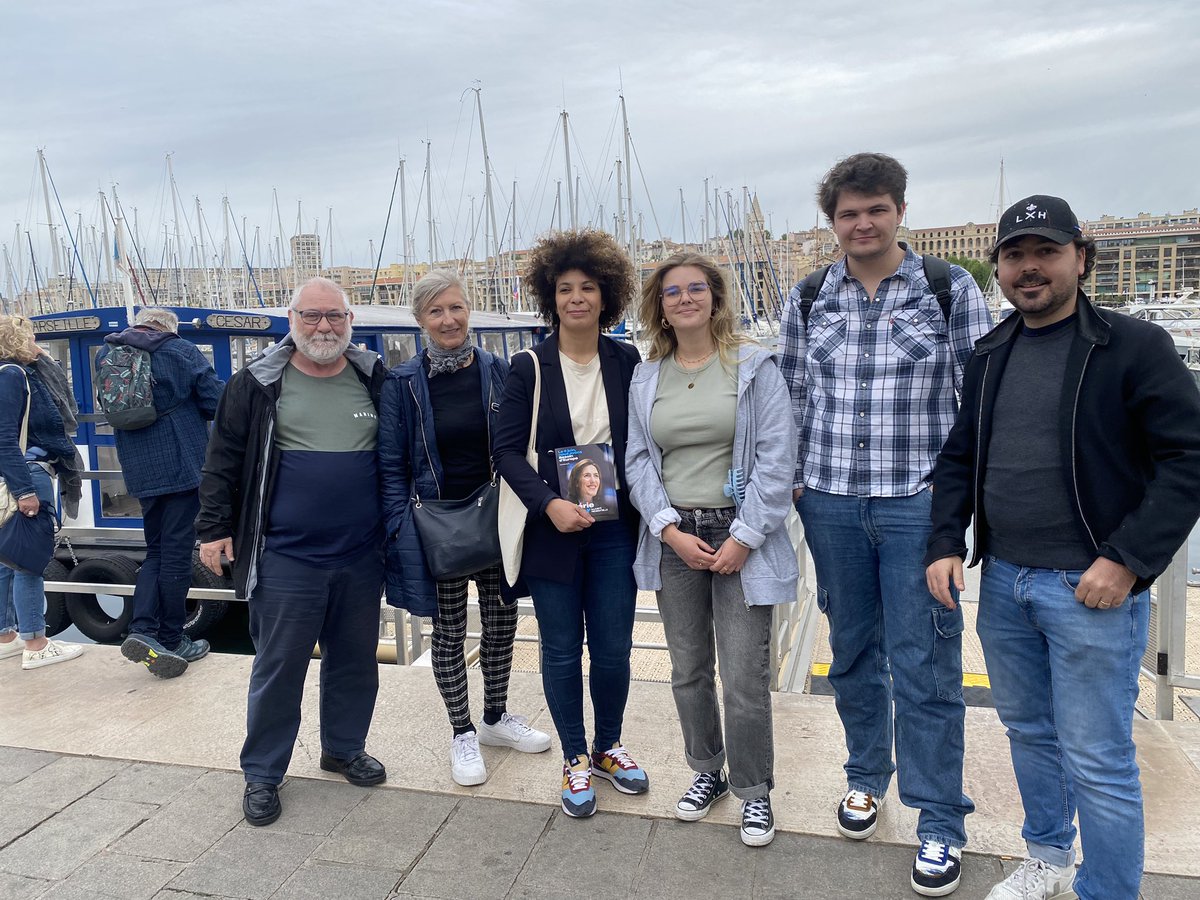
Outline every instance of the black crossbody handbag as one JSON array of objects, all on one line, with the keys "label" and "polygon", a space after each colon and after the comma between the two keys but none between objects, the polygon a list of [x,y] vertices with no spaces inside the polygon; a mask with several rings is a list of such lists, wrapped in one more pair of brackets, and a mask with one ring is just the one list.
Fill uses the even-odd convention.
[{"label": "black crossbody handbag", "polygon": [[460,500],[424,500],[415,495],[411,508],[427,564],[434,578],[440,580],[464,577],[498,564],[502,558],[498,529],[499,479],[495,475],[468,497]]}]

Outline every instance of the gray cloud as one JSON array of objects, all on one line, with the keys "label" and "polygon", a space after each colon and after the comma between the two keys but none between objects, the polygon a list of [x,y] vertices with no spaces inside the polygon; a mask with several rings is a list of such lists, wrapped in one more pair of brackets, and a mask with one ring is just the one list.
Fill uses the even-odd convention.
[{"label": "gray cloud", "polygon": [[[623,152],[616,115],[618,91],[624,89],[639,163],[633,185],[648,237],[680,236],[679,189],[683,189],[691,233],[703,217],[703,179],[740,199],[743,185],[756,192],[776,231],[815,222],[814,185],[836,158],[865,148],[895,153],[911,171],[909,224],[919,227],[993,218],[1000,159],[1006,159],[1009,201],[1033,191],[1066,195],[1082,216],[1177,210],[1200,203],[1194,160],[1200,129],[1191,72],[1200,54],[1200,8],[1187,0],[1047,5],[1020,0],[1001,6],[942,1],[912,5],[864,1],[845,9],[811,2],[667,3],[496,2],[492,3],[276,2],[83,3],[49,0],[5,12],[12,48],[0,62],[9,100],[0,142],[0,241],[12,246],[16,222],[33,231],[45,254],[44,212],[34,168],[36,148],[44,147],[69,219],[99,228],[97,192],[116,183],[126,210],[136,207],[148,258],[155,256],[172,217],[164,157],[172,151],[179,188],[193,227],[195,195],[219,241],[222,195],[263,241],[279,231],[270,198],[277,189],[285,235],[293,229],[300,200],[306,229],[333,209],[335,261],[366,265],[368,240],[380,241],[397,159],[407,158],[409,212],[420,258],[426,254],[424,208],[416,212],[427,139],[432,145],[439,242],[460,252],[470,238],[469,197],[482,208],[483,166],[469,88],[480,82],[501,218],[518,181],[517,241],[524,244],[550,225],[556,181],[565,177],[557,117],[565,102],[574,131],[571,160],[583,186],[585,214],[610,226],[617,196],[612,161]],[[399,255],[395,211],[385,259]]]}]

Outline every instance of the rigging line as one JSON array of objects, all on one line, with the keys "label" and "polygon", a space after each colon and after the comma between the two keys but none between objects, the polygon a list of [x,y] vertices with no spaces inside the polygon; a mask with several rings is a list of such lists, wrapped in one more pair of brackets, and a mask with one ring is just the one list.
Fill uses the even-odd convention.
[{"label": "rigging line", "polygon": [[[597,158],[597,165],[595,170],[589,169],[586,163],[586,158],[580,145],[576,133],[572,130],[572,138],[576,147],[576,152],[583,164],[583,174],[592,193],[593,217],[595,213],[595,209],[599,204],[599,192],[596,185],[599,180],[600,166],[605,165],[611,156],[617,117],[617,112],[615,110],[600,154]],[[577,209],[579,206],[582,198],[577,198]]]},{"label": "rigging line", "polygon": [[650,193],[645,180],[645,176],[637,152],[636,146],[631,133],[629,137],[631,150],[637,165],[640,180],[647,197],[647,201],[659,236],[659,240],[663,240],[663,232],[658,220]]},{"label": "rigging line", "polygon": [[265,301],[260,286],[259,286],[247,253],[243,234],[239,230],[236,217],[226,195],[226,203],[234,232],[237,236],[242,253],[243,259],[258,298],[258,306],[265,307]]},{"label": "rigging line", "polygon": [[733,240],[733,231],[728,209],[717,194],[717,207],[718,213],[723,213],[726,223],[727,235],[726,239],[729,246],[731,261],[731,268],[735,274],[744,305],[748,305],[751,317],[757,325],[757,315],[752,302],[747,303],[750,297],[745,281],[744,271],[737,247]]},{"label": "rigging line", "polygon": [[[118,209],[125,220],[126,230],[130,237],[130,244],[132,244],[135,256],[139,267],[145,280],[147,285],[150,289],[152,303],[157,304],[158,299],[153,287],[150,283],[148,271],[143,261],[140,248],[132,230],[130,229],[128,219],[124,217],[123,204],[118,197],[117,202]],[[139,292],[144,304],[145,298],[139,283],[138,288]]]},{"label": "rigging line", "polygon": [[[463,173],[460,182],[460,192],[455,210],[455,218],[451,233],[457,236],[462,217],[463,199],[471,157],[471,150],[475,118],[472,114],[469,118],[469,132],[467,142],[467,148],[464,154]],[[463,103],[460,96],[460,121]],[[452,144],[451,155],[451,163],[453,158],[454,147]],[[473,89],[468,89],[463,92],[463,97]],[[455,143],[458,138],[456,133]]]},{"label": "rigging line", "polygon": [[25,233],[30,251],[31,267],[36,291],[38,299],[38,307],[41,314],[45,314],[45,309],[42,297],[41,287],[37,272],[36,256],[35,256],[30,232],[26,229]]},{"label": "rigging line", "polygon": [[395,201],[395,197],[400,176],[401,170],[398,165],[395,176],[387,213],[378,256],[376,260],[369,297],[369,303],[374,303],[378,276],[384,251],[388,229]]},{"label": "rigging line", "polygon": [[79,266],[82,277],[94,307],[98,306],[98,298],[88,279],[79,251],[76,238],[71,229],[65,213],[61,199],[48,164],[45,164],[45,171],[54,194],[63,220],[63,225],[71,241],[75,259]]},{"label": "rigging line", "polygon": [[[545,193],[548,188],[550,164],[559,134],[560,127],[558,118],[544,154],[541,166],[533,184],[533,188],[529,193],[529,198],[521,208],[523,219],[521,224],[527,229],[534,214],[535,205],[538,214],[545,206]],[[539,184],[542,188],[542,192],[538,193]],[[522,194],[522,200],[526,196]]]}]

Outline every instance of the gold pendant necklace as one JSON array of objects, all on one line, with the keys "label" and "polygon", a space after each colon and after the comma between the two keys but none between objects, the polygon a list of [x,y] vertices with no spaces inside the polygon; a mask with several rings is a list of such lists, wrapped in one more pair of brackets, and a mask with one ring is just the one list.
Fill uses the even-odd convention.
[{"label": "gold pendant necklace", "polygon": [[[677,364],[685,373],[690,379],[687,387],[689,390],[694,388],[698,375],[704,370],[705,365],[712,356],[715,351],[711,350],[703,356],[697,359],[688,359],[681,357],[676,351],[675,356],[675,360]],[[688,366],[700,366],[694,371],[690,371]]]}]

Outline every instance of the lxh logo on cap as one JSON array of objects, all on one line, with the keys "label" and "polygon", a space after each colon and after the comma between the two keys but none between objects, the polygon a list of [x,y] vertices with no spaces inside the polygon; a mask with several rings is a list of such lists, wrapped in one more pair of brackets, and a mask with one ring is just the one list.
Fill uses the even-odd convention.
[{"label": "lxh logo on cap", "polygon": [[1030,235],[1042,237],[1060,244],[1067,244],[1082,233],[1077,218],[1064,199],[1046,195],[1036,195],[1026,198],[1008,208],[1001,217],[997,233],[997,246],[1019,237]]},{"label": "lxh logo on cap", "polygon": [[1014,224],[1034,220],[1045,220],[1047,217],[1047,210],[1039,210],[1037,204],[1030,203],[1025,207],[1026,213],[1023,217],[1019,212],[1015,217]]}]

